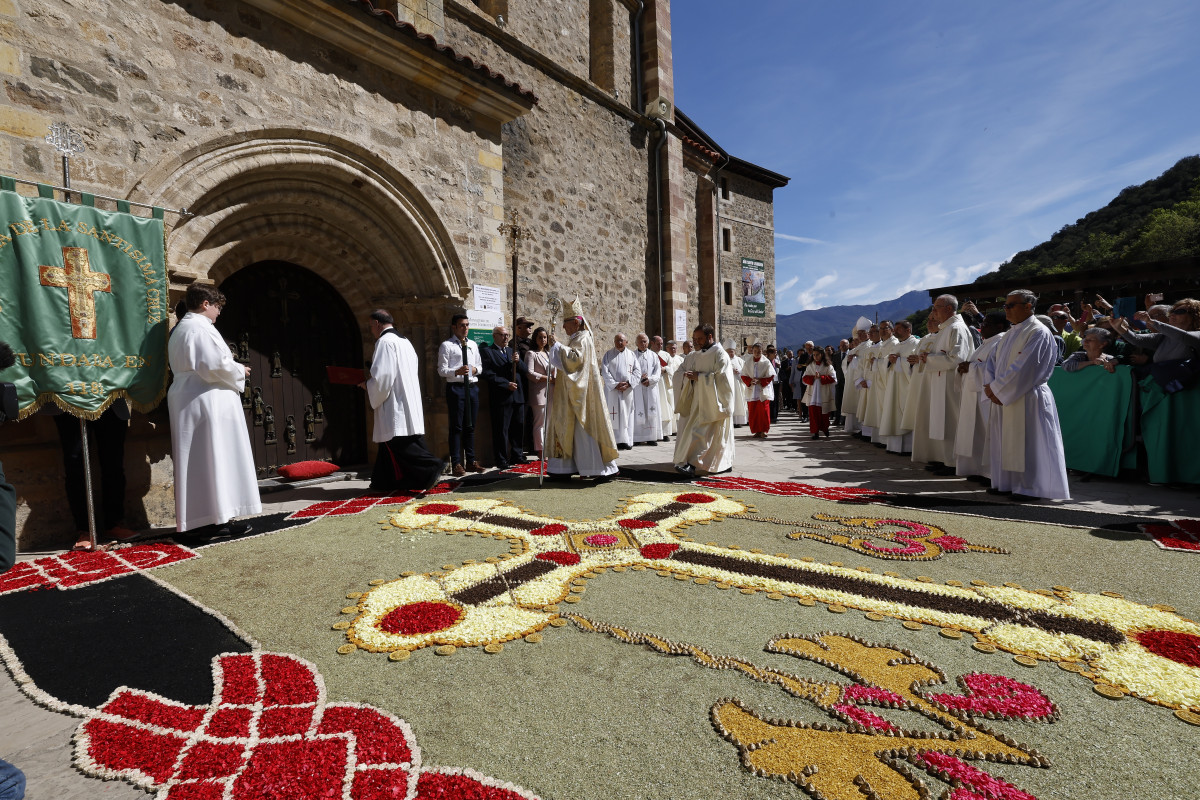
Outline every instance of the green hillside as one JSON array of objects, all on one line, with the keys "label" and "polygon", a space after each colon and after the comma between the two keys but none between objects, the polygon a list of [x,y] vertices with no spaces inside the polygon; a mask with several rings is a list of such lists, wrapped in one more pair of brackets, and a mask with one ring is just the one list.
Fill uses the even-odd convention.
[{"label": "green hillside", "polygon": [[1045,242],[1015,255],[996,270],[976,279],[977,283],[1023,278],[1163,260],[1186,256],[1200,256],[1200,156],[1190,156],[1182,159],[1160,176],[1140,185],[1126,188],[1106,206],[1061,229]]}]

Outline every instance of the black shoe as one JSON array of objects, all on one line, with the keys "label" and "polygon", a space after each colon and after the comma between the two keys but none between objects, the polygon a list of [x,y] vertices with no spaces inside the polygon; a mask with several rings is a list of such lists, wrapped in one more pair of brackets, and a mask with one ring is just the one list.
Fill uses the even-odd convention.
[{"label": "black shoe", "polygon": [[665,442],[669,441],[669,435],[662,437],[661,441]]},{"label": "black shoe", "polygon": [[694,477],[696,470],[694,466],[690,464],[685,464],[681,465],[675,465],[674,468],[678,473],[685,475],[689,477]]},{"label": "black shoe", "polygon": [[236,522],[230,521],[218,528],[215,535],[220,536],[243,536],[247,535],[253,531],[252,525],[247,522]]},{"label": "black shoe", "polygon": [[819,433],[813,433],[811,437],[812,440],[817,440],[821,437]]},{"label": "black shoe", "polygon": [[988,494],[995,495],[1003,496],[1007,496],[1013,494],[1009,491],[1005,491],[992,487],[986,490]]},{"label": "black shoe", "polygon": [[829,438],[830,434],[829,429],[827,428],[822,431],[822,432],[826,438]]},{"label": "black shoe", "polygon": [[547,473],[544,480],[551,482],[569,482],[572,478],[572,474],[562,473]]},{"label": "black shoe", "polygon": [[632,446],[629,444],[621,443],[617,443],[617,450],[631,450]]},{"label": "black shoe", "polygon": [[442,461],[440,468],[430,476],[425,486],[421,488],[421,492],[428,492],[438,484],[442,479],[442,475],[448,470],[451,460],[447,458]]},{"label": "black shoe", "polygon": [[1021,503],[1037,503],[1041,502],[1041,498],[1034,496],[1027,495],[1016,493],[1011,493],[1008,499],[1012,502]]},{"label": "black shoe", "polygon": [[933,475],[940,477],[948,477],[957,475],[956,469],[948,466],[946,466],[939,469],[933,470]]},{"label": "black shoe", "polygon": [[939,462],[928,462],[924,467],[925,470],[931,472],[937,472],[945,468],[945,465]]},{"label": "black shoe", "polygon": [[873,442],[874,446],[878,448],[886,448],[886,443],[884,442]]}]

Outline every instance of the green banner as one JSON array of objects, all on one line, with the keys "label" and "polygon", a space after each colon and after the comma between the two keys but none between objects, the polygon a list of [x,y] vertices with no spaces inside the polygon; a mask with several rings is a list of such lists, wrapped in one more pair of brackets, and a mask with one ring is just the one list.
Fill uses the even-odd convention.
[{"label": "green banner", "polygon": [[22,420],[49,401],[79,418],[96,419],[116,398],[126,398],[134,409],[147,412],[160,402],[166,390],[167,291],[162,210],[147,218],[54,201],[45,190],[35,199],[16,194],[11,178],[0,181],[0,341],[8,342],[18,357],[16,365],[5,372],[4,378],[16,384]]},{"label": "green banner", "polygon": [[1115,477],[1123,466],[1135,466],[1136,462],[1123,456],[1132,439],[1131,425],[1133,381],[1131,367],[1119,365],[1113,374],[1098,366],[1090,366],[1071,373],[1060,367],[1055,369],[1048,383],[1054,397],[1059,417],[1067,467],[1089,473]]},{"label": "green banner", "polygon": [[764,262],[746,258],[741,258],[742,274],[743,316],[754,317],[764,317],[766,309],[766,284],[765,267]]}]

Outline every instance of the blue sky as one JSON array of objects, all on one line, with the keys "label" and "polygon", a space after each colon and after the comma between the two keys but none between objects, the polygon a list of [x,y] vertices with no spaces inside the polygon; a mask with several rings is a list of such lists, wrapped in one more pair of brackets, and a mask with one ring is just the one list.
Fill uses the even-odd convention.
[{"label": "blue sky", "polygon": [[1200,153],[1200,0],[1057,0],[986,2],[979,0],[754,0],[741,4],[703,0],[675,0],[672,11],[676,104],[731,153],[791,177],[791,185],[775,193],[777,304],[780,315],[832,305],[886,301],[912,289],[967,282],[1110,201],[1122,188],[1154,178],[1184,156]]}]

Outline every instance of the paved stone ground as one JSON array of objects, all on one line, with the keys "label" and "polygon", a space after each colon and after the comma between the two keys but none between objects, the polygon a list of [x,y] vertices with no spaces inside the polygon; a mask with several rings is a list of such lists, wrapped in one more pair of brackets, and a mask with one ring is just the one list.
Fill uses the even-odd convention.
[{"label": "paved stone ground", "polygon": [[[785,412],[766,440],[751,439],[747,428],[738,429],[735,475],[763,480],[794,481],[824,485],[851,485],[897,493],[922,494],[997,502],[998,498],[962,479],[933,477],[919,465],[834,430],[830,439],[810,440],[806,425],[801,424],[796,415]],[[0,757],[18,765],[28,774],[27,800],[144,798],[147,794],[123,782],[105,782],[83,776],[71,767],[71,736],[79,721],[75,718],[47,711],[28,700],[7,676],[0,677]],[[1054,501],[1052,505],[1097,512],[1173,518],[1197,515],[1200,505],[1196,489],[1180,490],[1110,479],[1071,479],[1072,501]],[[297,510],[320,500],[349,498],[365,490],[367,482],[352,479],[264,495],[264,513]],[[622,453],[621,464],[670,471],[674,442],[640,447]]]}]

